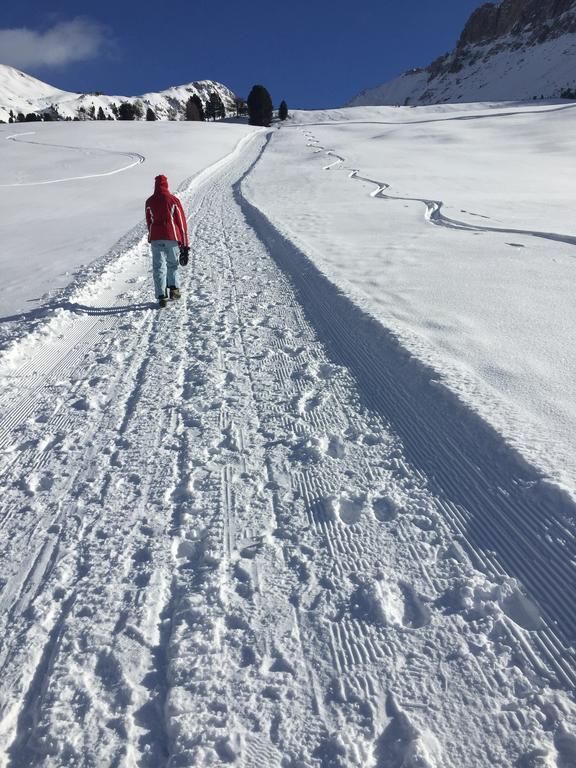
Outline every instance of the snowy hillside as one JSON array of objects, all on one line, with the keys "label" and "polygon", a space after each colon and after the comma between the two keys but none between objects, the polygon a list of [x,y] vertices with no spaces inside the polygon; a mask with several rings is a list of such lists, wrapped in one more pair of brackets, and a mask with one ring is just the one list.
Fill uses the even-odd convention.
[{"label": "snowy hillside", "polygon": [[180,115],[188,99],[193,95],[198,95],[204,103],[208,100],[211,92],[217,92],[228,111],[234,112],[234,94],[225,86],[217,82],[206,80],[173,87],[157,93],[147,93],[140,96],[129,97],[71,93],[57,89],[12,67],[0,64],[0,121],[8,122],[10,111],[16,116],[20,111],[24,114],[31,112],[56,114],[61,118],[73,118],[78,116],[78,110],[82,107],[86,110],[93,108],[96,114],[101,106],[106,117],[113,117],[112,104],[118,106],[125,101],[132,103],[140,102],[144,108],[151,107],[159,119],[168,119],[177,111]]},{"label": "snowy hillside", "polygon": [[563,12],[555,15],[547,7],[550,3],[542,3],[536,16],[515,17],[500,29],[482,21],[484,14],[493,15],[491,8],[507,9],[519,6],[517,15],[534,4],[534,0],[504,0],[501,6],[486,5],[481,7],[471,19],[454,51],[441,57],[427,68],[412,70],[389,82],[362,92],[351,101],[349,106],[390,105],[421,105],[441,103],[502,101],[558,98],[567,90],[576,94],[576,5],[569,0],[563,0],[559,5]]},{"label": "snowy hillside", "polygon": [[[576,106],[478,105],[462,107],[452,105],[418,108],[362,108],[294,113],[304,132],[282,130],[247,183],[258,205],[353,300],[399,336],[410,351],[441,374],[439,378],[549,476],[566,486],[576,499],[576,358],[567,352],[576,333],[573,292],[576,234],[573,211],[576,168]],[[273,168],[283,169],[275,178]]]},{"label": "snowy hillside", "polygon": [[[0,768],[184,768],[573,768],[576,764],[576,425],[574,168],[576,108],[488,105],[357,109],[297,114],[278,130],[194,123],[57,123],[1,127],[0,268],[21,308],[0,318]],[[188,216],[192,258],[181,271],[182,297],[160,310],[152,289],[150,252],[142,219],[142,201],[159,169],[167,169]],[[48,274],[64,288],[41,297]]]},{"label": "snowy hillside", "polygon": [[[15,318],[33,306],[42,314],[42,306],[55,292],[68,286],[80,270],[88,270],[133,227],[141,228],[144,202],[153,189],[155,175],[162,173],[168,176],[171,186],[176,189],[228,154],[253,129],[245,125],[180,121],[176,122],[89,121],[80,123],[54,122],[0,126],[0,235],[9,263],[5,264],[0,305],[0,316]],[[12,325],[0,325],[0,344]],[[19,259],[13,260],[9,254],[16,252]]]}]

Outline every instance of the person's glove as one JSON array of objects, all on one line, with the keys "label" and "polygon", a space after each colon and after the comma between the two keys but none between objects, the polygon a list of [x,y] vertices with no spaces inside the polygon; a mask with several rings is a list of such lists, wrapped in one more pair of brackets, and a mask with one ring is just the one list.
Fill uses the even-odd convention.
[{"label": "person's glove", "polygon": [[189,259],[189,253],[190,249],[189,246],[180,245],[179,264],[182,266],[187,266]]}]

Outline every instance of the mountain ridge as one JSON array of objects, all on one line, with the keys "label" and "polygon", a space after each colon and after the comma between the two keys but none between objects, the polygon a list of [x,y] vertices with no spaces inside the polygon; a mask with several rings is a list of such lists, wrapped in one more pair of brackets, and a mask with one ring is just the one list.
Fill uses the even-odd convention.
[{"label": "mountain ridge", "polygon": [[537,98],[558,98],[567,92],[576,92],[576,0],[503,0],[499,3],[485,3],[471,13],[453,50],[439,57],[426,67],[413,69],[377,87],[364,90],[349,102],[347,106],[390,105],[427,105],[446,102],[501,101],[527,100]]},{"label": "mountain ridge", "polygon": [[8,122],[11,115],[34,113],[43,115],[47,114],[54,119],[91,119],[92,107],[95,114],[101,108],[106,118],[115,118],[112,104],[119,108],[121,102],[135,103],[140,102],[145,112],[148,106],[152,109],[158,119],[177,119],[182,113],[187,100],[193,95],[198,95],[203,102],[207,101],[211,92],[216,92],[222,100],[227,112],[233,113],[235,95],[231,90],[221,83],[209,80],[195,81],[183,85],[170,87],[162,91],[145,93],[139,96],[131,96],[107,95],[99,92],[87,93],[70,92],[57,88],[22,71],[8,65],[0,64],[0,121]]}]

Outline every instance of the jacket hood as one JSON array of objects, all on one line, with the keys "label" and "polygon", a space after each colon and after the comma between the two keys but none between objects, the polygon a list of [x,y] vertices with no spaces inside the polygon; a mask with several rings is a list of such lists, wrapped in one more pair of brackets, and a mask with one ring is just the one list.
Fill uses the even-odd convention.
[{"label": "jacket hood", "polygon": [[155,177],[155,192],[162,191],[169,191],[168,181],[167,177],[163,175],[159,175]]}]

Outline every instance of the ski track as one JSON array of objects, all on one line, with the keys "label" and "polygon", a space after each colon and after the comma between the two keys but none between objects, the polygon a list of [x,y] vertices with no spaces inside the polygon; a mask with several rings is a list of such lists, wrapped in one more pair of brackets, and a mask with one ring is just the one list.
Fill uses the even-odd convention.
[{"label": "ski track", "polygon": [[426,208],[425,217],[428,222],[441,227],[479,233],[484,232],[491,232],[503,234],[513,234],[524,235],[564,243],[570,245],[576,245],[576,236],[533,230],[494,227],[475,225],[448,217],[442,213],[444,201],[413,197],[405,197],[387,194],[386,190],[392,189],[390,184],[361,175],[358,169],[345,168],[346,159],[333,151],[322,146],[310,131],[302,130],[309,146],[336,159],[322,168],[326,171],[333,171],[338,165],[349,174],[349,178],[373,185],[377,188],[369,194],[372,198],[397,201],[422,203]]},{"label": "ski track", "polygon": [[75,146],[56,144],[20,138],[23,136],[35,135],[34,131],[16,134],[5,137],[8,140],[41,146],[84,152],[91,151],[101,154],[132,158],[134,160],[129,164],[108,172],[40,181],[15,183],[11,184],[0,184],[0,188],[7,188],[37,186],[103,177],[118,174],[145,162],[146,160],[145,156],[135,152],[123,152],[91,147]]},{"label": "ski track", "polygon": [[183,299],[160,312],[142,303],[151,290],[147,249],[138,227],[127,239],[124,250],[46,322],[1,355],[0,473],[4,490],[0,522],[0,764],[12,768],[79,765],[300,767],[457,768],[464,766],[568,766],[575,759],[574,656],[574,510],[445,392],[380,329],[351,304],[243,196],[241,182],[267,144],[258,135],[212,177],[181,195],[191,220],[192,260],[184,271]]}]

